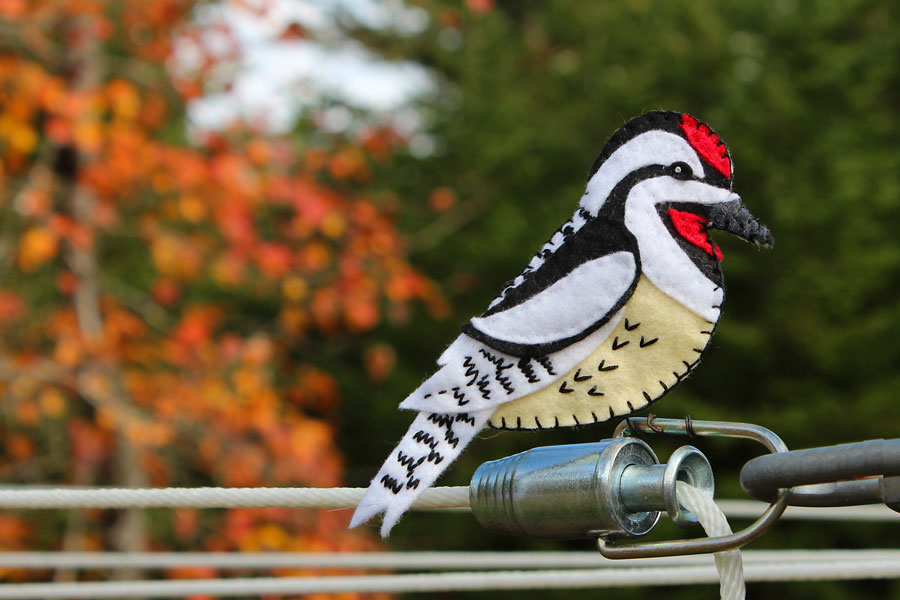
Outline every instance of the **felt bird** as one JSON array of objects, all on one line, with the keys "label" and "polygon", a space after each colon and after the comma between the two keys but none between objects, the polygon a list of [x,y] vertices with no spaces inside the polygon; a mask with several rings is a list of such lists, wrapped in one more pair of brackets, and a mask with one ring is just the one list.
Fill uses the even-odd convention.
[{"label": "felt bird", "polygon": [[465,323],[458,338],[438,358],[439,369],[399,405],[418,412],[411,427],[377,473],[352,517],[352,528],[383,512],[381,535],[386,536],[404,512],[486,425],[503,429],[537,429],[576,426],[626,416],[654,402],[686,378],[698,364],[718,321],[724,296],[720,249],[708,234],[710,229],[724,230],[760,247],[772,247],[773,237],[732,191],[733,164],[727,147],[710,127],[685,113],[655,111],[630,120],[610,137],[593,166],[577,210],[552,236],[482,314]]}]

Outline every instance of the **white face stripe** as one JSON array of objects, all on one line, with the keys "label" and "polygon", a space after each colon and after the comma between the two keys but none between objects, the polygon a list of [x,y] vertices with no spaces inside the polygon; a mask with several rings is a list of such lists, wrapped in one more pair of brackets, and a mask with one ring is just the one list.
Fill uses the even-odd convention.
[{"label": "white face stripe", "polygon": [[637,239],[643,274],[662,291],[696,314],[712,323],[718,320],[724,293],[722,289],[704,275],[671,235],[657,212],[656,204],[669,201],[688,201],[704,204],[712,204],[740,199],[738,195],[728,190],[698,181],[681,181],[667,176],[644,180],[631,189],[625,205],[625,226]]},{"label": "white face stripe", "polygon": [[709,205],[732,201],[740,200],[740,196],[727,189],[696,180],[681,180],[668,176],[661,176],[644,180],[634,186],[631,191],[626,202],[659,204],[665,202],[690,202],[698,204]]},{"label": "white face stripe", "polygon": [[589,181],[584,195],[579,205],[591,214],[596,215],[615,186],[627,175],[637,169],[654,164],[666,165],[679,161],[684,162],[690,166],[696,177],[703,174],[703,165],[693,148],[681,137],[675,134],[658,130],[653,130],[641,134],[630,140],[613,152]]}]

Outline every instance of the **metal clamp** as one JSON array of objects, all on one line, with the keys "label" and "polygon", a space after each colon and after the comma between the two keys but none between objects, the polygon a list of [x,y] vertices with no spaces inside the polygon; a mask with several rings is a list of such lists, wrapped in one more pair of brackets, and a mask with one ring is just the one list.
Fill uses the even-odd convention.
[{"label": "metal clamp", "polygon": [[[614,544],[610,538],[601,537],[597,538],[597,546],[602,555],[610,559],[658,557],[719,552],[735,549],[758,539],[780,518],[789,504],[791,493],[789,488],[779,490],[775,500],[755,522],[740,532],[727,536],[657,542],[626,544]],[[637,432],[735,438],[754,440],[766,447],[772,453],[784,453],[789,450],[779,436],[770,430],[760,426],[746,423],[665,419],[650,417],[639,419],[629,418],[620,423],[615,432],[615,437],[624,437]]]}]

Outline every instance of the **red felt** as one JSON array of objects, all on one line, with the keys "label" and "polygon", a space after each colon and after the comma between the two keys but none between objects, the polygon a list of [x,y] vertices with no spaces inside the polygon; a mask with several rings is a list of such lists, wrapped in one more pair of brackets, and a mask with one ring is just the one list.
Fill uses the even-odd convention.
[{"label": "red felt", "polygon": [[723,255],[720,249],[711,243],[706,227],[708,223],[707,219],[693,213],[673,209],[669,209],[668,214],[674,226],[680,235],[696,246],[704,250],[711,255],[715,255],[717,259],[722,260]]},{"label": "red felt", "polygon": [[700,123],[693,117],[683,113],[680,125],[692,147],[711,165],[726,177],[730,179],[732,170],[731,162],[724,144],[720,139],[706,124]]}]

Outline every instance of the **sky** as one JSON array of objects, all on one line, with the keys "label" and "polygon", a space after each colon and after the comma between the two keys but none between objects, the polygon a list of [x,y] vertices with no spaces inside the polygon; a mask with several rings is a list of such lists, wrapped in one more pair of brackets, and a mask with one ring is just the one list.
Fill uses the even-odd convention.
[{"label": "sky", "polygon": [[[226,0],[219,3],[205,6],[196,19],[203,24],[223,24],[234,33],[241,57],[237,63],[223,67],[218,78],[231,84],[190,103],[188,115],[192,126],[200,130],[220,129],[237,119],[249,121],[271,132],[280,132],[289,128],[301,112],[331,100],[365,111],[371,119],[388,121],[402,132],[411,134],[418,128],[420,116],[411,106],[413,99],[433,91],[433,81],[426,69],[414,63],[387,61],[342,35],[338,26],[345,18],[373,28],[390,29],[402,35],[416,34],[428,27],[428,14],[418,7],[408,7],[398,0]],[[330,131],[346,130],[353,125],[353,112],[340,105],[315,113],[321,127]],[[199,61],[200,53],[192,40],[185,39],[178,45],[173,68],[189,69]],[[233,43],[212,26],[204,39],[206,46],[224,54]],[[294,23],[316,38],[303,37],[284,39],[282,35]]]}]

